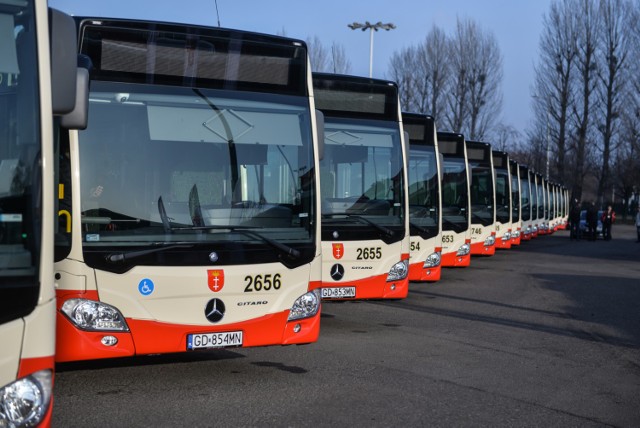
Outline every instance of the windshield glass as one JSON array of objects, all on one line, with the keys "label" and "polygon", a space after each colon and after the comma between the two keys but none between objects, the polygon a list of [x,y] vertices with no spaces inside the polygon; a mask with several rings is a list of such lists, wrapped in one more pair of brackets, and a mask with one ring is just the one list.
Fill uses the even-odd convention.
[{"label": "windshield glass", "polygon": [[436,155],[434,147],[421,145],[411,145],[407,172],[409,184],[409,202],[410,218],[411,224],[420,228],[420,232],[426,231],[430,238],[438,234],[439,180]]},{"label": "windshield glass", "polygon": [[39,168],[41,135],[40,130],[38,71],[33,1],[9,2],[0,0],[0,51],[3,55],[0,64],[0,322],[6,322],[26,315],[31,312],[37,303],[39,291],[38,270],[41,243],[40,238],[41,196],[42,188]]},{"label": "windshield glass", "polygon": [[488,226],[494,222],[494,201],[493,176],[491,167],[483,166],[470,162],[469,166],[471,169],[471,178],[470,191],[471,207],[472,223],[480,224],[484,226]]},{"label": "windshield glass", "polygon": [[542,216],[538,214],[538,209],[542,207],[542,204],[539,204],[540,199],[542,196],[539,185],[535,185],[535,177],[531,183],[531,220],[536,220]]},{"label": "windshield glass", "polygon": [[545,215],[544,195],[544,191],[541,183],[536,186],[537,192],[537,202],[538,218],[542,219]]},{"label": "windshield glass", "polygon": [[79,134],[81,208],[83,228],[83,244],[86,249],[104,246],[136,246],[160,243],[246,242],[261,243],[259,235],[235,233],[230,228],[256,228],[263,237],[291,244],[312,242],[314,236],[312,224],[314,205],[313,158],[308,99],[304,97],[159,86],[92,82],[89,128]]},{"label": "windshield glass", "polygon": [[[399,124],[395,122],[331,118],[325,118],[325,143],[324,156],[320,164],[323,224],[334,226],[350,215],[356,215],[368,219],[376,224],[398,232],[404,229],[403,165]],[[349,228],[372,229],[373,225],[364,221],[354,222]],[[396,234],[400,239],[403,234]]]},{"label": "windshield glass", "polygon": [[511,196],[512,206],[512,222],[518,222],[520,219],[520,201],[519,180],[517,174],[513,174],[511,177],[511,187],[512,193],[511,191],[512,198]]},{"label": "windshield glass", "polygon": [[531,211],[530,190],[529,183],[528,179],[521,178],[521,221],[529,221],[531,218]]},{"label": "windshield glass", "polygon": [[510,222],[511,196],[512,196],[509,190],[509,175],[507,171],[503,169],[504,170],[496,170],[495,180],[496,190],[496,220],[502,224]]},{"label": "windshield glass", "polygon": [[442,193],[443,230],[448,231],[462,232],[468,229],[468,225],[467,174],[464,159],[455,157],[445,157],[443,164]]}]

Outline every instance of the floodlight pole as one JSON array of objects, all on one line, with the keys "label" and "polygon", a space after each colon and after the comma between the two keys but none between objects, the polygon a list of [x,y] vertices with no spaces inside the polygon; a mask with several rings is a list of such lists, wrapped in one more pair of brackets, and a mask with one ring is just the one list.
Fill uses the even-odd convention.
[{"label": "floodlight pole", "polygon": [[388,23],[384,24],[380,21],[375,24],[374,25],[367,21],[366,20],[364,24],[356,22],[347,25],[353,30],[360,29],[363,31],[370,30],[370,44],[369,67],[369,77],[372,78],[373,56],[373,32],[382,29],[387,31],[397,28],[393,23]]}]

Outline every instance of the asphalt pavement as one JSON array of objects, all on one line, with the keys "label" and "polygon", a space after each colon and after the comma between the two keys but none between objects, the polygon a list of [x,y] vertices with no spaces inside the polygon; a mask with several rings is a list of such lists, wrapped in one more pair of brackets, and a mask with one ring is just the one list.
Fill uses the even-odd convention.
[{"label": "asphalt pavement", "polygon": [[507,426],[564,427],[640,427],[640,249],[633,226],[614,225],[612,241],[571,241],[566,231],[538,238],[510,250],[501,250],[493,257],[473,258],[469,268],[446,269],[438,283],[411,283],[408,299],[396,301],[332,302],[324,304],[319,342],[304,346],[233,349],[66,364],[57,366],[53,427],[236,427],[240,426],[315,427],[388,427],[392,426],[493,427]]}]

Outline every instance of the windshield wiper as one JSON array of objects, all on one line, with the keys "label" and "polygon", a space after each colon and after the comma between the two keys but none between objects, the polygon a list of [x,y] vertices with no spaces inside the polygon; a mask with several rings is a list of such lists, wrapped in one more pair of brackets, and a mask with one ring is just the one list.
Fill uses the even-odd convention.
[{"label": "windshield wiper", "polygon": [[162,196],[159,196],[157,205],[158,205],[159,214],[164,228],[165,232],[170,233],[172,230],[169,219],[167,215],[165,207],[162,198]]},{"label": "windshield wiper", "polygon": [[395,236],[395,232],[387,227],[373,221],[360,215],[355,214],[343,213],[333,213],[329,214],[322,214],[323,217],[328,217],[330,218],[336,216],[346,216],[346,218],[352,218],[368,224],[372,226],[389,238],[393,238]]},{"label": "windshield wiper", "polygon": [[175,231],[186,230],[202,231],[213,230],[228,230],[242,234],[249,237],[258,238],[272,247],[278,250],[285,255],[297,259],[301,256],[300,252],[298,250],[280,242],[267,237],[255,231],[256,228],[244,226],[220,225],[207,225],[205,226],[179,227],[174,227],[171,229]]},{"label": "windshield wiper", "polygon": [[192,245],[181,244],[173,245],[169,245],[163,244],[163,246],[142,250],[129,252],[113,253],[106,256],[106,260],[113,263],[122,262],[158,252],[179,248],[189,248],[194,246]]},{"label": "windshield wiper", "polygon": [[409,221],[410,227],[414,228],[420,232],[423,233],[429,233],[429,230],[410,221],[410,223]]}]

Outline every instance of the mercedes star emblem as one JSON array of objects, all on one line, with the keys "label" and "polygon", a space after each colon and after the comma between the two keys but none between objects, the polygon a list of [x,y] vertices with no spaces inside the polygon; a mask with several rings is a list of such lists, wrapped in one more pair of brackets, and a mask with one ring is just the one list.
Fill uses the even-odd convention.
[{"label": "mercedes star emblem", "polygon": [[344,269],[342,265],[340,264],[334,264],[331,268],[330,274],[333,280],[338,281],[342,279],[344,275]]},{"label": "mercedes star emblem", "polygon": [[205,308],[205,315],[208,320],[213,323],[217,323],[223,318],[225,311],[225,306],[222,300],[215,298],[210,300],[207,304]]}]

